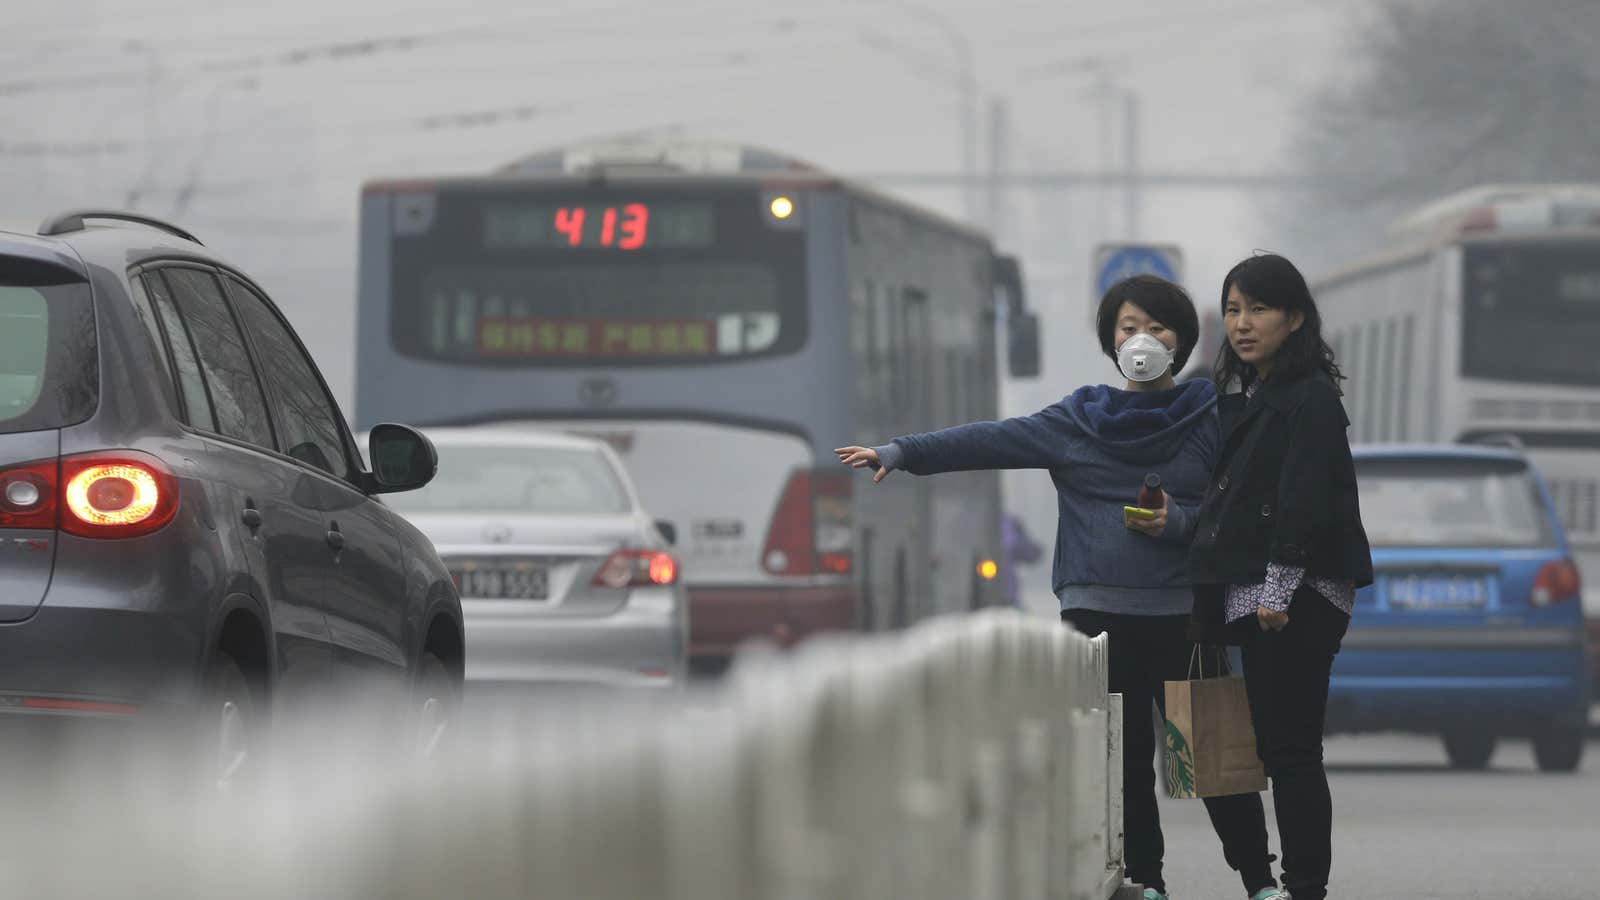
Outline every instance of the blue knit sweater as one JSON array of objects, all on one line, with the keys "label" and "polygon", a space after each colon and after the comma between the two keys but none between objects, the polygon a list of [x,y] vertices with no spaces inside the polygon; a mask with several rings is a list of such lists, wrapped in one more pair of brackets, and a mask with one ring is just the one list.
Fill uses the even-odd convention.
[{"label": "blue knit sweater", "polygon": [[[1186,574],[1186,552],[1219,446],[1215,385],[1199,379],[1166,391],[1131,392],[1100,385],[1086,387],[1031,416],[958,426],[935,432],[903,436],[878,449],[881,465],[919,475],[968,470],[1041,468],[1049,470],[1058,496],[1058,526],[1051,584],[1064,609],[1079,608],[1140,615],[1188,614],[1192,602]],[[1169,524],[1160,539],[1134,532],[1124,526],[1122,506],[1134,504],[1146,473],[1159,473],[1169,498]]]}]

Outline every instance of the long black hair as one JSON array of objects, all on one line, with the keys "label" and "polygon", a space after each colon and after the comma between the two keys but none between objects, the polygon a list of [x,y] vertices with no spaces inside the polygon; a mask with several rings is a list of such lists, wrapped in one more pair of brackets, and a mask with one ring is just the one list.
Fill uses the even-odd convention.
[{"label": "long black hair", "polygon": [[[1330,378],[1336,386],[1346,378],[1335,361],[1333,351],[1323,338],[1319,312],[1306,281],[1297,268],[1287,258],[1274,254],[1258,254],[1242,260],[1230,270],[1223,281],[1220,308],[1225,318],[1230,289],[1236,288],[1245,297],[1286,313],[1301,312],[1304,316],[1303,324],[1290,335],[1277,354],[1272,371],[1274,379],[1291,380],[1319,372]],[[1224,391],[1236,376],[1245,384],[1257,377],[1256,368],[1240,359],[1228,340],[1223,339],[1214,370],[1215,383]]]}]

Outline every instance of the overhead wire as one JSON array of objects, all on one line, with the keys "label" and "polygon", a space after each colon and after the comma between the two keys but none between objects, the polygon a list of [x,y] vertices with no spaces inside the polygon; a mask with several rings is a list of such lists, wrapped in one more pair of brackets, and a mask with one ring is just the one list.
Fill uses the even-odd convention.
[{"label": "overhead wire", "polygon": [[[345,178],[357,180],[360,176],[325,166],[313,166],[268,176],[229,179],[195,188],[198,193],[238,195],[269,187],[301,185]],[[739,119],[748,116],[748,111],[729,109],[732,102],[739,99],[758,102],[746,92],[741,96],[732,90],[710,96],[719,102],[713,104],[719,111],[706,115],[685,117],[673,116],[633,123],[622,131],[633,133],[650,133],[686,127],[701,127]],[[434,164],[470,163],[481,169],[498,161],[491,150],[483,149],[464,151],[458,149],[438,153],[410,152],[397,157],[374,157],[362,155],[357,163],[371,170],[393,167],[397,170],[407,166]],[[909,85],[878,80],[862,90],[868,95],[903,94]],[[834,97],[817,95],[802,100],[786,102],[784,108],[789,111],[833,104]],[[156,194],[178,190],[182,186],[154,184],[147,187],[147,193]],[[656,105],[648,92],[637,92],[638,105]],[[627,99],[614,95],[614,102],[621,103]],[[609,129],[605,133],[614,134],[620,129]],[[568,138],[563,143],[582,139]]]},{"label": "overhead wire", "polygon": [[[493,21],[442,29],[366,35],[317,41],[248,54],[202,60],[171,67],[171,74],[269,71],[326,63],[341,63],[452,46],[520,42],[569,44],[583,37],[615,39],[622,30],[616,21],[595,20],[592,9],[581,16],[569,13],[552,24],[546,16]],[[126,84],[147,74],[145,68],[133,68],[61,75],[41,75],[0,82],[0,99],[36,93]],[[737,28],[776,28],[793,17],[765,12],[743,15],[747,22],[738,26],[720,21],[714,37],[723,42]],[[637,27],[646,27],[660,19],[676,20],[682,17],[677,12],[663,17],[659,12],[627,23]],[[160,51],[160,42],[137,41],[137,45]]]}]

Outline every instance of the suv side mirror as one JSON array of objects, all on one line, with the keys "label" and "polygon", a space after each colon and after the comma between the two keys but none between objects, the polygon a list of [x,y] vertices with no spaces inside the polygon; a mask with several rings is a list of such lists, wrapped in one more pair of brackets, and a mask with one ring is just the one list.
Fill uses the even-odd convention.
[{"label": "suv side mirror", "polygon": [[394,424],[381,424],[374,427],[369,434],[369,451],[373,468],[373,493],[392,493],[418,489],[429,483],[437,472],[438,462],[437,451],[429,439],[419,431],[406,425]]},{"label": "suv side mirror", "polygon": [[1041,368],[1039,322],[1037,314],[1030,312],[1022,312],[1007,318],[1008,342],[1008,368],[1010,376],[1017,378],[1033,378],[1039,376]]},{"label": "suv side mirror", "polygon": [[669,545],[676,546],[678,539],[678,532],[675,524],[668,520],[662,519],[654,521],[655,527]]}]

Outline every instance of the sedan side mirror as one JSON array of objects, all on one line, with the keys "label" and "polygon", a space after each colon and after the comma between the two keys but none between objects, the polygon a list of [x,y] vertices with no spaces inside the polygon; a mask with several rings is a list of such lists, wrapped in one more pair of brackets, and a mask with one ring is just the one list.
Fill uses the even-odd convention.
[{"label": "sedan side mirror", "polygon": [[418,489],[429,483],[437,472],[438,462],[437,451],[429,439],[419,431],[406,425],[394,424],[381,424],[374,427],[369,434],[369,450],[373,468],[373,493],[392,493]]},{"label": "sedan side mirror", "polygon": [[678,538],[678,532],[675,524],[668,520],[663,519],[655,521],[655,527],[669,545],[676,546]]}]

